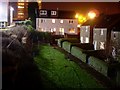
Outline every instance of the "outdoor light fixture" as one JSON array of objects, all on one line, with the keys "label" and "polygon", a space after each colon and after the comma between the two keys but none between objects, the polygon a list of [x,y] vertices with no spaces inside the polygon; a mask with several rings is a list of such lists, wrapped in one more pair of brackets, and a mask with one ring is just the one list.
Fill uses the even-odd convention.
[{"label": "outdoor light fixture", "polygon": [[78,22],[81,24],[87,21],[87,18],[86,17],[82,15],[77,13],[75,16],[76,19],[78,19]]},{"label": "outdoor light fixture", "polygon": [[90,19],[94,19],[96,17],[96,13],[92,11],[91,10],[88,14],[88,16]]},{"label": "outdoor light fixture", "polygon": [[78,18],[79,16],[78,12],[75,16],[75,18]]}]

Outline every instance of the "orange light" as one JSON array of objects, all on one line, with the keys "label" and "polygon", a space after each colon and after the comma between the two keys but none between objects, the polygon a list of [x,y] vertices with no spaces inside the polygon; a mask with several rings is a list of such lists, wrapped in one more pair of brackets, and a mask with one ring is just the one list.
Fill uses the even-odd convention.
[{"label": "orange light", "polygon": [[90,19],[94,19],[96,17],[96,13],[92,11],[91,10],[88,14],[88,16]]},{"label": "orange light", "polygon": [[78,12],[75,16],[75,18],[78,18],[79,16]]}]

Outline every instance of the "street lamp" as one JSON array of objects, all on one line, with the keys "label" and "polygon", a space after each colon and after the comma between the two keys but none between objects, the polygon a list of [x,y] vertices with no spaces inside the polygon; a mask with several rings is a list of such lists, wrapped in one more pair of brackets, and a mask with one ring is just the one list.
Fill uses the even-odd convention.
[{"label": "street lamp", "polygon": [[88,14],[88,16],[90,19],[94,19],[96,17],[96,13],[92,11],[91,10]]},{"label": "street lamp", "polygon": [[78,18],[79,16],[78,12],[75,16],[75,18]]}]

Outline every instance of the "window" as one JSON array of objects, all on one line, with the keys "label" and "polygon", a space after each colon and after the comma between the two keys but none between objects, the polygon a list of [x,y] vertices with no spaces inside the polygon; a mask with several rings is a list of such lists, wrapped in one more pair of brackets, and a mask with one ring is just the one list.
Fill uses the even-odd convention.
[{"label": "window", "polygon": [[104,31],[105,30],[101,29],[101,35],[104,35]]},{"label": "window", "polygon": [[18,3],[18,5],[24,5],[24,3]]},{"label": "window", "polygon": [[59,31],[60,35],[64,35],[64,28],[59,28]]},{"label": "window", "polygon": [[69,33],[75,33],[75,29],[74,28],[70,28],[72,29],[69,29]]},{"label": "window", "polygon": [[56,28],[54,28],[53,31],[56,32]]},{"label": "window", "polygon": [[40,15],[47,15],[47,11],[45,10],[41,10],[40,13]]},{"label": "window", "polygon": [[105,42],[100,42],[100,49],[105,49]]},{"label": "window", "polygon": [[24,16],[18,16],[18,18],[24,18]]},{"label": "window", "polygon": [[24,6],[18,6],[18,8],[24,8]]},{"label": "window", "polygon": [[51,15],[57,15],[57,12],[55,11],[51,11]]},{"label": "window", "polygon": [[81,37],[80,41],[81,39],[81,43],[83,43],[83,37]]},{"label": "window", "polygon": [[73,22],[73,20],[69,20],[69,23],[72,24]]},{"label": "window", "polygon": [[55,23],[55,19],[52,19],[52,23]]},{"label": "window", "polygon": [[60,23],[63,23],[63,20],[60,20]]},{"label": "window", "polygon": [[95,50],[97,50],[97,41],[95,41],[93,42]]},{"label": "window", "polygon": [[41,19],[41,23],[44,23],[46,20],[45,19]]},{"label": "window", "polygon": [[89,38],[87,36],[85,39],[85,43],[89,43]]},{"label": "window", "polygon": [[18,15],[24,15],[24,13],[18,13]]}]

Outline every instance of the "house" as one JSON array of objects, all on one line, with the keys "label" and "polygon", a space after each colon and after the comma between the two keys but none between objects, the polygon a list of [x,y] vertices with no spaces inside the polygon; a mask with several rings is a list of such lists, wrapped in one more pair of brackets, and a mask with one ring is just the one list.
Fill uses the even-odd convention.
[{"label": "house", "polygon": [[36,10],[38,11],[36,19],[36,30],[44,32],[50,32],[56,35],[64,35],[66,32],[66,34],[70,34],[74,35],[78,33],[77,29],[78,21],[75,17],[75,13],[74,11],[70,11],[56,10],[51,10],[39,9],[41,10]]},{"label": "house", "polygon": [[9,21],[8,16],[8,2],[7,1],[5,2],[0,2],[0,29],[3,28],[5,28],[7,25]]},{"label": "house", "polygon": [[[119,15],[120,17],[120,14],[107,15],[103,15],[103,14],[93,20],[89,20],[82,25],[81,28],[80,33],[81,31],[80,35],[80,39],[82,43],[86,43],[85,42],[89,43],[89,42],[94,44],[95,51],[96,50],[98,50],[103,49],[108,51],[106,52],[110,52],[109,49],[110,51],[110,47],[109,47],[111,43],[111,40],[113,40],[113,36],[116,36],[112,34],[117,34],[116,37],[119,35],[115,32],[115,30],[119,31],[119,26],[118,24],[120,20]],[[84,33],[86,34],[83,34]]]}]

